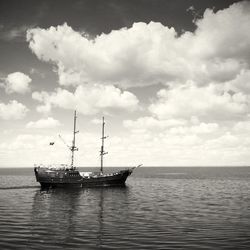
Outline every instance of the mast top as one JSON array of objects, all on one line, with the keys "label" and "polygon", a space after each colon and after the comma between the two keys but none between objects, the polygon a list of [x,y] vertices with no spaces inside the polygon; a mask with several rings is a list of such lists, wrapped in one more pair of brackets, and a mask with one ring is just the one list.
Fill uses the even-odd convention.
[{"label": "mast top", "polygon": [[74,151],[78,151],[78,149],[75,145],[76,138],[75,137],[76,133],[80,132],[78,131],[76,131],[76,120],[77,116],[76,113],[76,109],[74,112],[74,118],[73,131],[73,135],[72,146],[70,147],[71,153],[71,169],[75,168],[74,167]]}]

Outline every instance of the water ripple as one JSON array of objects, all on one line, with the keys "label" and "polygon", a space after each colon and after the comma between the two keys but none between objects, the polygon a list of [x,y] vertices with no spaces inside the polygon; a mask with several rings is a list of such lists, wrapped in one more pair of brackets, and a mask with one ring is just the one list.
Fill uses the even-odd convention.
[{"label": "water ripple", "polygon": [[215,170],[194,171],[187,168],[179,170],[181,174],[171,169],[161,170],[143,170],[130,178],[125,188],[90,189],[78,189],[68,190],[58,189],[46,191],[40,191],[32,176],[0,176],[0,249],[119,249],[247,249],[250,243],[250,179],[245,169],[235,169],[223,174]]}]

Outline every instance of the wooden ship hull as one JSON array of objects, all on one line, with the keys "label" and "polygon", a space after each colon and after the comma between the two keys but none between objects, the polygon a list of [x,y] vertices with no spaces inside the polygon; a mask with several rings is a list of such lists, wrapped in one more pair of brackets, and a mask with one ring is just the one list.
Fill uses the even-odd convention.
[{"label": "wooden ship hull", "polygon": [[119,171],[114,173],[109,174],[91,173],[82,173],[75,169],[55,169],[39,167],[35,167],[34,170],[37,182],[39,182],[42,188],[54,188],[59,187],[63,188],[84,187],[95,187],[118,186],[124,186],[128,176],[133,172],[133,168]]}]

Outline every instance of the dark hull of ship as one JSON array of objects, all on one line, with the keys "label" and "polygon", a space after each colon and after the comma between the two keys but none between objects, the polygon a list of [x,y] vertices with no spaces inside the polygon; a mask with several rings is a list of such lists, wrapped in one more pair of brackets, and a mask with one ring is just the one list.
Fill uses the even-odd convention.
[{"label": "dark hull of ship", "polygon": [[54,171],[50,173],[41,172],[35,168],[36,179],[40,184],[42,188],[72,188],[93,187],[97,187],[120,186],[125,186],[126,178],[132,173],[132,169],[124,170],[111,174],[97,175],[98,176],[84,177],[80,176],[79,172],[75,170],[69,171],[71,170],[64,170]]}]

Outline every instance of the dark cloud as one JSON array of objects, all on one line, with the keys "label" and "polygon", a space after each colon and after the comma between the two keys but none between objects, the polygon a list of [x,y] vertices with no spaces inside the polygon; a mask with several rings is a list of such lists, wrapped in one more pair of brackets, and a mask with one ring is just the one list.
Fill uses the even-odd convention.
[{"label": "dark cloud", "polygon": [[183,30],[194,30],[194,25],[192,21],[193,17],[187,10],[191,5],[195,9],[196,13],[203,13],[206,8],[222,9],[227,7],[234,2],[238,2],[238,0],[185,0],[107,0],[54,0],[36,0],[35,2],[32,0],[0,0],[0,23],[11,30],[16,27],[27,26],[35,24],[40,27],[46,28],[52,26],[59,25],[66,22],[71,26],[76,29],[84,30],[93,35],[99,34],[103,32],[108,33],[114,29],[119,29],[122,27],[129,27],[135,22],[145,22],[147,23],[151,21],[160,22],[164,25],[171,27],[172,26],[179,32]]},{"label": "dark cloud", "polygon": [[30,26],[25,25],[13,27],[5,27],[3,24],[1,28],[0,26],[1,33],[0,31],[0,39],[4,41],[11,42],[11,41],[20,42],[25,42],[26,40],[26,34],[27,30],[32,28],[36,25],[28,25]]}]

